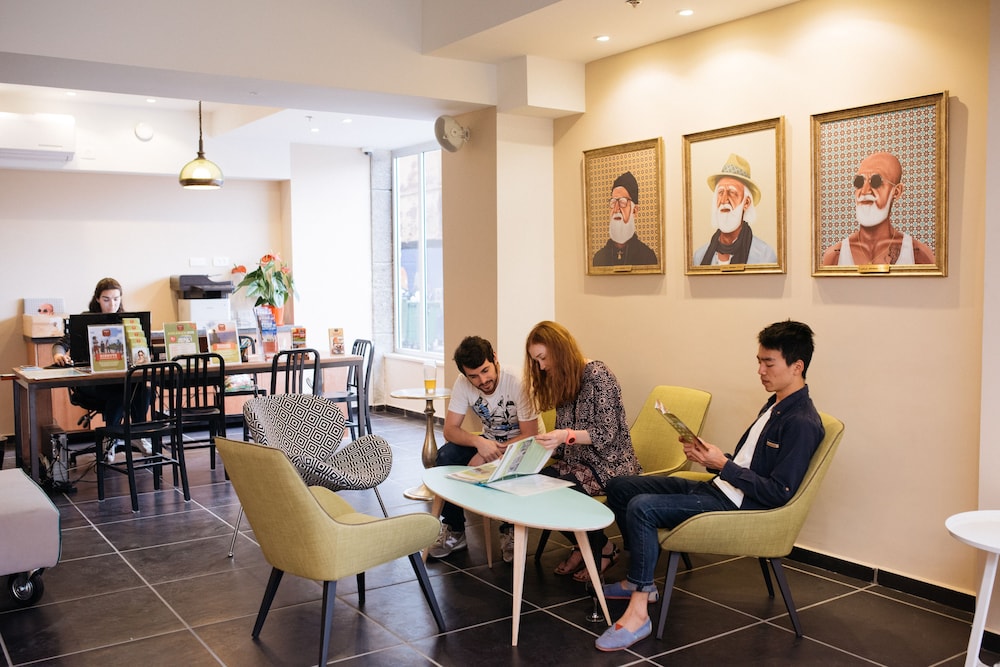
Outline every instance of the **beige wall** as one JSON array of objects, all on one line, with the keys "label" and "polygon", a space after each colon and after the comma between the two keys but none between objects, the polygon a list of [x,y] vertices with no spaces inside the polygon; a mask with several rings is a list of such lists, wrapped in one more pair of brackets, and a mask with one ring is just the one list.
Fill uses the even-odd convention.
[{"label": "beige wall", "polygon": [[[817,353],[808,377],[818,407],[843,419],[848,427],[840,452],[799,541],[800,546],[970,592],[978,578],[974,552],[949,537],[942,524],[949,514],[976,508],[979,449],[979,406],[988,27],[988,2],[809,0],[788,7],[593,63],[587,69],[587,114],[555,122],[556,316],[578,335],[587,355],[607,361],[623,383],[627,411],[631,419],[652,385],[663,383],[698,386],[714,394],[705,434],[708,440],[731,447],[766,396],[755,377],[755,335],[763,325],[790,317],[808,322],[817,332]],[[950,252],[948,277],[811,278],[810,115],[943,91],[950,92]],[[685,276],[681,136],[778,116],[786,117],[788,272],[784,275]],[[666,274],[661,276],[584,276],[580,166],[583,150],[661,136],[665,143]]]}]

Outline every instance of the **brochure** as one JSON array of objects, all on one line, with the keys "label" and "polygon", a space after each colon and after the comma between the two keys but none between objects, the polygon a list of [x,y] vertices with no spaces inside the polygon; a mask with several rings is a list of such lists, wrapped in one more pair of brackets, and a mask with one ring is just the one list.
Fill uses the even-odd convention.
[{"label": "brochure", "polygon": [[120,324],[107,324],[105,325],[91,325],[87,326],[90,343],[90,356],[92,372],[103,372],[126,371],[126,343],[124,326]]},{"label": "brochure", "polygon": [[655,404],[655,409],[660,412],[663,417],[667,420],[683,439],[695,442],[700,442],[698,436],[676,415],[665,408],[661,401],[657,400]]},{"label": "brochure", "polygon": [[484,485],[491,485],[497,481],[516,476],[532,475],[538,472],[548,461],[550,457],[550,452],[537,442],[533,436],[510,444],[502,457],[498,460],[453,473],[447,476],[459,480]]},{"label": "brochure", "polygon": [[209,326],[207,332],[208,348],[209,352],[217,353],[222,356],[226,365],[240,364],[242,360],[239,344],[237,325],[236,321],[216,322]]},{"label": "brochure", "polygon": [[172,360],[180,355],[199,354],[200,348],[196,322],[169,322],[164,324],[164,343],[167,360]]}]

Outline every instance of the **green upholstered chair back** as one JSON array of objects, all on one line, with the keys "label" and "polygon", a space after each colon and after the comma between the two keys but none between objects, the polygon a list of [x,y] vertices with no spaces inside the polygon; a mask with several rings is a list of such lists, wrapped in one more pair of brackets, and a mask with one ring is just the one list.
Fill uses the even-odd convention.
[{"label": "green upholstered chair back", "polygon": [[660,385],[652,389],[630,430],[632,442],[644,474],[666,474],[687,468],[688,463],[678,439],[678,433],[654,407],[657,399],[691,428],[697,435],[701,432],[711,400],[711,393],[702,390],[677,386]]},{"label": "green upholstered chair back", "polygon": [[308,487],[281,449],[219,438],[216,442],[235,490],[268,563],[284,572],[319,581],[333,581],[368,570],[378,565],[416,552],[428,546],[436,539],[440,525],[438,519],[425,512],[382,519],[358,513],[343,499],[324,487]]},{"label": "green upholstered chair back", "polygon": [[738,510],[722,512],[709,512],[692,517],[671,530],[659,530],[659,537],[662,550],[686,553],[706,553],[764,558],[780,558],[790,553],[821,483],[831,463],[844,431],[844,424],[834,417],[820,412],[826,434],[814,454],[801,484],[795,495],[784,506],[767,510]]}]

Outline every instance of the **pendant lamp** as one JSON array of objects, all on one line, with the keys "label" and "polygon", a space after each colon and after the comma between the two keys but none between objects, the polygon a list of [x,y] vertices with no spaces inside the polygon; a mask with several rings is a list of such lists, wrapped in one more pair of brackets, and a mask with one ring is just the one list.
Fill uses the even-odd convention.
[{"label": "pendant lamp", "polygon": [[198,109],[199,115],[199,140],[197,157],[184,166],[179,175],[179,181],[182,187],[189,189],[210,190],[219,188],[223,185],[224,179],[221,169],[213,162],[205,158],[203,145],[202,128],[202,104],[200,100]]}]

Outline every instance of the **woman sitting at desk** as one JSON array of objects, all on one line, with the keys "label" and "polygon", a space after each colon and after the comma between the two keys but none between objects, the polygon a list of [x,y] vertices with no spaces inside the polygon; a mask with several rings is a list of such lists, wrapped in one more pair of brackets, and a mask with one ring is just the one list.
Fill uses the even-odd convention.
[{"label": "woman sitting at desk", "polygon": [[[79,386],[71,389],[70,399],[72,403],[86,409],[99,411],[107,425],[116,425],[121,423],[123,416],[123,398],[122,387],[115,385],[98,385],[94,386]],[[97,283],[87,313],[116,313],[125,311],[122,302],[122,289],[120,283],[113,278],[107,277]],[[67,366],[73,364],[70,347],[69,331],[52,346],[53,362],[58,366]],[[148,407],[148,396],[133,396],[131,406],[132,418],[136,420],[143,419]],[[106,455],[109,462],[113,461],[119,442],[113,441],[108,444]],[[151,444],[144,440],[140,442],[143,454],[150,454],[152,450]]]}]

